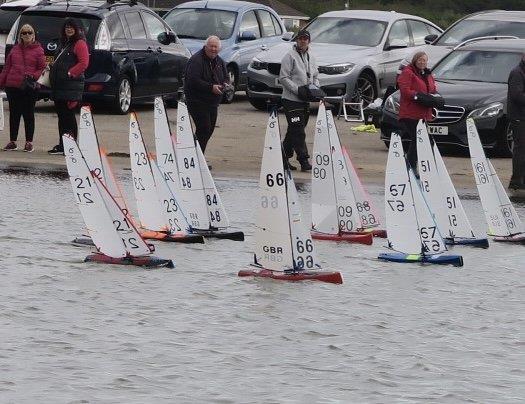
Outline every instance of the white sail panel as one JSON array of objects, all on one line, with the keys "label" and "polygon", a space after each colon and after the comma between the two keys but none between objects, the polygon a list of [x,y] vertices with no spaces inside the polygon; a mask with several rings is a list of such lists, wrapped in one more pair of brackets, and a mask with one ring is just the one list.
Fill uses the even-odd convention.
[{"label": "white sail panel", "polygon": [[294,268],[297,270],[307,270],[320,268],[311,236],[308,226],[302,217],[302,213],[296,188],[294,181],[289,171],[284,175],[287,175],[286,180],[290,226],[293,260],[295,264]]},{"label": "white sail panel", "polygon": [[105,176],[99,150],[100,148],[91,112],[89,106],[81,106],[78,132],[78,146],[88,165],[98,178],[105,182]]},{"label": "white sail panel", "polygon": [[319,232],[330,234],[339,234],[339,225],[337,213],[337,204],[332,161],[332,149],[330,143],[326,111],[324,103],[320,103],[316,123],[314,137],[312,179],[312,229]]},{"label": "white sail panel", "polygon": [[100,252],[110,257],[119,258],[126,256],[126,250],[121,237],[117,234],[106,206],[103,200],[100,192],[76,142],[69,135],[64,135],[63,138],[66,163],[75,200],[80,210],[89,234],[95,245]]},{"label": "white sail panel", "polygon": [[124,211],[121,208],[115,199],[110,193],[109,190],[99,178],[95,177],[94,179],[100,191],[101,196],[109,212],[112,222],[117,233],[121,238],[128,255],[133,256],[142,256],[150,254],[153,249],[149,247],[136,228],[131,217]]},{"label": "white sail panel", "polygon": [[393,133],[391,138],[386,169],[385,182],[385,204],[386,224],[388,237],[389,247],[397,251],[409,254],[420,254],[422,249],[415,209],[412,197],[411,185],[409,179],[403,148],[400,136]]},{"label": "white sail panel", "polygon": [[326,112],[329,137],[332,150],[331,156],[332,160],[336,198],[337,215],[339,232],[357,231],[362,229],[359,213],[357,209],[353,186],[344,156],[332,113],[329,109]]},{"label": "white sail panel", "polygon": [[164,219],[162,212],[162,206],[159,200],[148,153],[147,152],[135,113],[131,113],[130,118],[130,129],[129,133],[130,153],[131,167],[134,190],[138,213],[141,224],[141,226],[147,229],[157,231],[166,231],[168,226]]},{"label": "white sail panel", "polygon": [[438,174],[441,181],[443,191],[442,198],[445,204],[446,214],[446,224],[448,227],[441,231],[442,235],[446,237],[467,238],[475,238],[476,236],[473,230],[460,199],[449,175],[442,157],[436,144],[434,144],[433,149]]},{"label": "white sail panel", "polygon": [[259,186],[259,204],[256,215],[256,230],[255,234],[256,246],[255,251],[256,263],[267,269],[280,271],[293,268],[293,258],[291,246],[290,225],[281,144],[279,125],[275,110],[269,117],[266,131],[264,149],[262,159]]},{"label": "white sail panel", "polygon": [[131,214],[127,206],[127,203],[123,195],[121,188],[118,183],[113,172],[111,165],[105,152],[101,147],[100,152],[100,156],[102,163],[105,181],[104,185],[105,185],[112,196],[116,201],[123,211],[131,217]]},{"label": "white sail panel", "polygon": [[477,187],[481,202],[489,229],[488,234],[495,236],[508,236],[512,234],[509,230],[505,222],[501,209],[501,204],[494,182],[493,176],[494,172],[491,172],[489,162],[485,155],[474,121],[469,117],[466,122],[467,126],[467,136],[472,166]]},{"label": "white sail panel", "polygon": [[197,154],[193,132],[187,107],[184,103],[179,102],[177,113],[177,126],[176,159],[179,176],[180,200],[183,210],[186,212],[189,222],[193,228],[201,230],[209,230],[210,226],[210,222],[208,216],[208,211],[204,197],[204,189],[199,162]]},{"label": "white sail panel", "polygon": [[174,141],[172,137],[170,128],[165,108],[164,103],[161,97],[155,97],[154,106],[154,130],[155,138],[156,158],[157,164],[163,175],[172,193],[177,196],[179,191],[179,178],[175,152]]},{"label": "white sail panel", "polygon": [[380,219],[372,200],[366,191],[360,179],[354,166],[346,149],[342,147],[343,152],[353,189],[356,206],[360,220],[360,227],[364,229],[377,228],[380,224]]},{"label": "white sail panel", "polygon": [[415,210],[422,250],[425,255],[436,255],[447,251],[446,246],[434,217],[419,185],[411,168],[409,168],[409,175],[410,183]]},{"label": "white sail panel", "polygon": [[203,153],[198,142],[197,141],[196,147],[202,179],[203,180],[204,194],[205,201],[208,211],[210,224],[212,228],[223,229],[227,228],[230,225],[228,216],[216,187],[215,183],[209,169]]}]

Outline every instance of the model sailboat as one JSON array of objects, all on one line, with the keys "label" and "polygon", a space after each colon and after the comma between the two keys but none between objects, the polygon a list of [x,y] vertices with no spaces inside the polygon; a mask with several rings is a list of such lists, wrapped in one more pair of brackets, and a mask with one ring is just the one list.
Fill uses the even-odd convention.
[{"label": "model sailboat", "polygon": [[525,228],[509,198],[490,160],[486,157],[473,119],[467,118],[467,136],[472,165],[478,191],[485,215],[488,226],[488,234],[494,237],[494,241],[516,242],[525,243]]},{"label": "model sailboat", "polygon": [[420,187],[411,168],[407,166],[400,136],[392,133],[387,163],[385,182],[385,203],[386,219],[389,247],[396,252],[380,254],[378,258],[383,260],[395,262],[414,262],[444,264],[450,264],[456,266],[463,266],[463,258],[458,255],[443,255],[447,248],[425,200]]},{"label": "model sailboat", "polygon": [[459,244],[470,245],[485,248],[489,246],[487,239],[476,237],[465,211],[449,175],[436,143],[431,144],[426,125],[421,119],[418,124],[416,133],[418,162],[421,188],[429,204],[440,233],[444,236],[446,244]]},{"label": "model sailboat", "polygon": [[306,224],[302,218],[297,192],[289,170],[284,170],[279,127],[276,111],[270,115],[267,127],[259,183],[259,203],[256,219],[256,250],[254,257],[253,269],[241,270],[238,275],[245,276],[266,277],[281,280],[295,281],[304,280],[315,280],[339,284],[343,282],[340,272],[328,272],[320,271],[311,237]]},{"label": "model sailboat", "polygon": [[[344,154],[331,111],[327,111],[322,101],[319,106],[314,139],[314,163],[312,171],[312,238],[317,239],[354,242],[372,244],[373,233],[364,229],[373,228],[368,221],[365,228],[361,214],[363,210],[362,200],[359,203],[360,211],[354,190],[357,186],[353,181],[357,175],[355,171],[351,174],[348,164],[349,158]],[[366,221],[368,216],[363,215]],[[372,221],[378,222],[376,218]]]},{"label": "model sailboat", "polygon": [[151,255],[155,248],[147,244],[124,211],[123,211],[94,171],[89,168],[75,140],[68,135],[64,135],[63,140],[67,167],[74,195],[89,233],[98,251],[94,254],[86,257],[85,261],[115,264],[151,267],[174,267],[172,260],[156,258]]},{"label": "model sailboat", "polygon": [[167,182],[172,186],[177,188],[178,193],[181,197],[181,204],[188,217],[193,232],[202,236],[240,241],[244,240],[244,233],[240,231],[229,231],[230,223],[225,209],[210,172],[206,161],[199,145],[194,136],[187,108],[184,103],[179,102],[177,112],[177,130],[175,147],[174,149],[167,118],[162,100],[159,98],[155,105],[155,128],[157,151],[162,151],[159,167],[165,176],[177,172],[180,180],[178,184]]},{"label": "model sailboat", "polygon": [[188,243],[204,243],[202,236],[191,233],[191,228],[178,202],[172,193],[163,175],[155,162],[148,154],[139,125],[135,114],[131,112],[129,133],[130,155],[134,189],[139,219],[142,227],[147,230],[142,232],[143,238]]}]

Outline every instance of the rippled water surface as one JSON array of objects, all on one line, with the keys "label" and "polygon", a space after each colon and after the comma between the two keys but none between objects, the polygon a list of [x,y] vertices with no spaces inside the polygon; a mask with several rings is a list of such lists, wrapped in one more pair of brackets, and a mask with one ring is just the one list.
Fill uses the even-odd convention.
[{"label": "rippled water surface", "polygon": [[[4,403],[66,402],[129,403],[237,403],[314,402],[329,403],[525,403],[525,247],[492,243],[488,250],[456,247],[453,252],[464,255],[464,268],[383,263],[375,259],[386,241],[377,239],[369,246],[316,242],[323,268],[341,270],[345,283],[339,286],[312,282],[293,283],[237,278],[237,271],[251,263],[257,186],[254,181],[217,181],[234,226],[246,231],[245,243],[223,240],[207,241],[206,245],[157,244],[157,256],[174,258],[177,268],[148,270],[81,262],[90,250],[69,245],[69,241],[82,233],[82,221],[66,177],[23,172],[0,172],[1,211],[0,218],[0,401]],[[470,197],[463,202],[477,230],[485,227],[478,199]],[[309,216],[309,185],[302,185],[299,192],[305,213]],[[126,195],[131,196],[129,172],[120,172]],[[372,195],[382,209],[382,189],[371,188]],[[525,204],[515,204],[520,215],[525,218]]]}]

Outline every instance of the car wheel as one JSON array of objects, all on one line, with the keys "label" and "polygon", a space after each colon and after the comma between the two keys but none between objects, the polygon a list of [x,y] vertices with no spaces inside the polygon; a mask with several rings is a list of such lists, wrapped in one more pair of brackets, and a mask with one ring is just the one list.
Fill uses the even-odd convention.
[{"label": "car wheel", "polygon": [[358,102],[363,101],[363,108],[365,108],[377,98],[377,92],[375,86],[375,80],[370,74],[365,72],[360,75],[357,80],[354,91],[351,98],[351,102]]},{"label": "car wheel", "polygon": [[249,97],[248,99],[251,105],[255,108],[262,111],[267,111],[268,109],[268,104],[266,100],[261,98],[251,98]]},{"label": "car wheel", "polygon": [[132,86],[130,80],[127,76],[121,76],[118,82],[117,91],[116,98],[115,96],[114,106],[116,110],[119,114],[127,114],[129,110],[131,105],[132,93]]},{"label": "car wheel", "polygon": [[228,104],[232,103],[235,97],[235,91],[237,87],[238,81],[237,74],[235,68],[232,66],[228,66],[227,69],[230,82],[233,87],[233,91],[226,91],[223,96],[222,101],[222,103],[227,104]]},{"label": "car wheel", "polygon": [[498,126],[497,135],[497,139],[496,145],[494,150],[496,155],[502,157],[511,157],[513,149],[513,130],[511,124],[504,119]]}]

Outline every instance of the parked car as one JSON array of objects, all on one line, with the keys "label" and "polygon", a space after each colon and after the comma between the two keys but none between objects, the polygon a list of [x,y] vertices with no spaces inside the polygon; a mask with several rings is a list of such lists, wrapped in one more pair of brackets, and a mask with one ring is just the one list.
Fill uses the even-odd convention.
[{"label": "parked car", "polygon": [[[495,154],[507,156],[511,154],[512,146],[512,132],[506,115],[507,105],[507,82],[510,71],[520,62],[525,46],[525,39],[486,39],[468,43],[451,52],[434,67],[433,71],[438,91],[445,100],[446,104],[442,109],[433,109],[433,119],[429,124],[429,131],[438,145],[452,145],[467,148],[466,118],[470,117],[475,119],[483,147]],[[391,95],[385,102],[381,127],[381,138],[388,146],[392,132],[396,131],[406,138],[406,134],[398,121],[398,116],[400,95],[399,91]]]},{"label": "parked car", "polygon": [[[189,50],[193,53],[202,48],[207,37],[211,35],[216,35],[221,39],[222,47],[220,54],[221,58],[226,62],[231,82],[234,86],[235,91],[244,90],[246,86],[247,68],[254,56],[261,51],[281,42],[285,29],[283,22],[274,10],[263,5],[244,1],[218,0],[216,1],[191,1],[179,5],[164,15],[164,20],[169,24]],[[230,92],[225,95],[223,102],[230,103],[234,98],[234,92]]]},{"label": "parked car", "polygon": [[[362,10],[346,10],[325,13],[313,20],[306,28],[311,33],[311,48],[319,66],[319,78],[321,86],[329,97],[340,97],[345,96],[347,100],[358,101],[363,100],[365,107],[386,90],[387,86],[395,84],[396,72],[401,61],[408,55],[425,46],[424,38],[430,34],[438,34],[443,31],[431,22],[420,17],[393,12]],[[281,98],[282,88],[278,80],[281,59],[291,47],[292,43],[286,42],[275,46],[258,54],[254,59],[248,69],[248,95],[250,103],[257,109],[266,110],[267,101],[276,102]]]},{"label": "parked car", "polygon": [[[151,100],[156,96],[162,96],[170,100],[176,99],[181,89],[184,70],[190,53],[169,27],[154,11],[135,1],[99,1],[60,0],[51,2],[42,2],[25,10],[15,22],[7,38],[7,53],[14,44],[20,27],[27,22],[35,28],[38,40],[42,43],[48,61],[52,61],[59,44],[59,32],[65,18],[70,17],[77,19],[83,27],[90,50],[90,62],[86,74],[84,100],[93,103],[110,103],[118,113],[127,113],[132,102]],[[49,92],[41,91],[41,97],[49,97]]]},{"label": "parked car", "polygon": [[5,65],[5,49],[6,39],[11,28],[18,17],[26,8],[37,4],[42,0],[17,0],[4,3],[0,5],[0,70]]},{"label": "parked car", "polygon": [[455,22],[440,35],[433,34],[426,37],[425,40],[429,45],[423,49],[429,56],[429,67],[435,64],[455,47],[465,41],[480,37],[497,36],[514,36],[518,38],[525,38],[525,11],[486,10],[468,15]]}]

